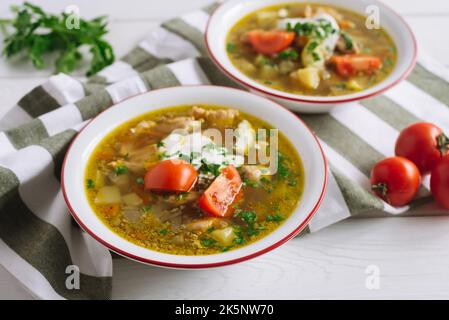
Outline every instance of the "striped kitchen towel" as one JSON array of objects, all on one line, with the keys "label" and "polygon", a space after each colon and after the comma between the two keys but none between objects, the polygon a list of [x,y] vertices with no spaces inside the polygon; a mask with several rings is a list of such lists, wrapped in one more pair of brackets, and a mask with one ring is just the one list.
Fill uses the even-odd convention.
[{"label": "striped kitchen towel", "polygon": [[[60,186],[60,172],[62,160],[69,144],[86,122],[101,111],[131,96],[158,88],[183,85],[208,84],[238,87],[221,73],[206,55],[203,36],[208,18],[215,5],[167,21],[151,31],[143,41],[127,55],[84,83],[63,74],[56,75],[24,96],[0,121],[0,263],[24,285],[35,297],[46,299],[108,299],[111,293],[112,261],[109,251],[79,229],[70,217],[62,196]],[[408,207],[394,209],[369,193],[369,171],[377,160],[393,154],[395,141],[400,130],[411,123],[423,120],[433,122],[449,133],[449,71],[432,60],[421,55],[418,64],[410,77],[383,95],[351,105],[335,109],[328,115],[301,115],[302,119],[315,131],[322,143],[329,160],[331,172],[328,191],[322,206],[309,224],[305,232],[313,232],[351,216],[433,215],[446,213],[429,198],[428,181],[424,183],[420,198]],[[77,283],[70,276],[78,271],[81,280]]]}]

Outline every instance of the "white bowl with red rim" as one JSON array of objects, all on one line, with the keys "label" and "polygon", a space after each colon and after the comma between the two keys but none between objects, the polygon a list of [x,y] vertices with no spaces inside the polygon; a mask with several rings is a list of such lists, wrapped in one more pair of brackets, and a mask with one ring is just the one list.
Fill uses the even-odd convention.
[{"label": "white bowl with red rim", "polygon": [[[276,248],[298,234],[307,224],[317,210],[324,196],[327,182],[327,163],[321,147],[316,137],[311,131],[297,116],[273,101],[245,91],[230,88],[211,86],[186,86],[161,89],[135,96],[107,109],[91,121],[77,136],[72,143],[66,155],[62,170],[62,191],[70,212],[79,225],[94,238],[111,250],[128,258],[148,264],[174,268],[203,268],[221,266],[239,262],[252,258]],[[282,132],[291,142],[300,156],[304,166],[305,178],[304,192],[296,209],[278,229],[260,240],[241,248],[213,255],[195,256],[174,255],[155,251],[133,244],[110,230],[96,215],[89,204],[85,192],[85,171],[89,158],[100,141],[115,128],[128,121],[145,113],[172,106],[204,104],[235,108],[265,121]]]},{"label": "white bowl with red rim", "polygon": [[[233,80],[252,91],[275,100],[293,111],[308,113],[320,113],[327,112],[336,106],[358,101],[375,96],[391,88],[407,77],[415,66],[417,57],[417,45],[415,37],[411,29],[402,17],[382,2],[377,0],[313,0],[309,1],[291,0],[282,1],[276,0],[229,0],[220,5],[210,17],[206,31],[205,38],[209,54],[218,67]],[[393,71],[386,79],[370,88],[355,93],[339,96],[314,96],[293,94],[271,88],[253,80],[235,67],[229,58],[226,48],[226,40],[229,30],[246,15],[263,8],[273,5],[285,3],[302,3],[304,2],[336,6],[347,9],[365,16],[367,8],[378,7],[381,27],[387,31],[397,48],[397,63]]]}]

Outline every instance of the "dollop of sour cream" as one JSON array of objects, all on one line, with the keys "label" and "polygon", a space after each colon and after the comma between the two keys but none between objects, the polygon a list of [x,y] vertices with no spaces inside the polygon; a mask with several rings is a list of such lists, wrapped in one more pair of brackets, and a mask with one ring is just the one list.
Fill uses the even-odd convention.
[{"label": "dollop of sour cream", "polygon": [[[317,28],[321,34],[323,38],[321,41],[320,46],[323,50],[324,58],[327,59],[331,56],[334,51],[340,36],[340,29],[338,24],[335,18],[328,14],[324,13],[320,13],[310,18],[290,18],[280,19],[278,22],[278,28],[283,29],[287,29],[289,25],[293,27],[298,23],[304,24],[309,23],[314,24],[320,28]],[[327,21],[336,32],[331,33],[327,33],[321,28],[319,26],[322,21]]]},{"label": "dollop of sour cream", "polygon": [[188,134],[182,134],[174,132],[172,133],[162,140],[158,148],[159,154],[161,159],[181,159],[191,163],[197,170],[204,164],[209,165],[218,165],[221,169],[231,164],[237,167],[244,165],[244,157],[241,155],[234,155],[228,150],[226,148],[216,144],[208,137],[201,134],[201,132],[195,132]]}]

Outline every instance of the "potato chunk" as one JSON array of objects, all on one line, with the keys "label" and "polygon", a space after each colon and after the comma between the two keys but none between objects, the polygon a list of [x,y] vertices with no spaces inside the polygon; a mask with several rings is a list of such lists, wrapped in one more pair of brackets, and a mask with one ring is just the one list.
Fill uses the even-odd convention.
[{"label": "potato chunk", "polygon": [[292,73],[291,76],[295,81],[305,88],[314,90],[317,89],[320,83],[320,73],[319,69],[312,67],[308,67],[306,68],[300,69]]},{"label": "potato chunk", "polygon": [[211,237],[222,245],[224,246],[228,246],[232,245],[234,240],[237,236],[236,236],[232,227],[228,227],[226,228],[212,231],[210,234]]},{"label": "potato chunk", "polygon": [[107,204],[113,204],[120,203],[121,201],[121,196],[119,188],[115,186],[106,186],[101,188],[100,188],[97,194],[95,199],[95,203],[100,205]]},{"label": "potato chunk", "polygon": [[143,200],[135,193],[130,193],[123,196],[122,199],[125,204],[131,206],[138,206],[142,204],[143,202]]}]

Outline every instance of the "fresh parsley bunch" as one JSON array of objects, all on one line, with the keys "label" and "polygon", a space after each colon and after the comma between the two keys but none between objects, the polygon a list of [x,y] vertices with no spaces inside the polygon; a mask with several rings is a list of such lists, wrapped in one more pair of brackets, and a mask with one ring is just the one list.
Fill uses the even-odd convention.
[{"label": "fresh parsley bunch", "polygon": [[[74,18],[67,14],[53,15],[45,12],[39,7],[26,2],[22,6],[10,8],[16,14],[12,20],[0,20],[1,26],[6,35],[4,42],[3,55],[10,58],[24,51],[37,69],[44,69],[44,55],[51,52],[58,52],[59,55],[55,63],[55,72],[70,73],[78,68],[83,57],[80,51],[81,46],[88,46],[92,56],[90,67],[86,75],[91,76],[111,64],[114,60],[114,53],[110,44],[101,38],[108,32],[106,17],[102,16],[89,21],[79,18],[79,27],[68,28],[67,19]],[[15,29],[13,33],[7,33],[11,29]]]}]

